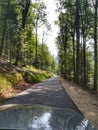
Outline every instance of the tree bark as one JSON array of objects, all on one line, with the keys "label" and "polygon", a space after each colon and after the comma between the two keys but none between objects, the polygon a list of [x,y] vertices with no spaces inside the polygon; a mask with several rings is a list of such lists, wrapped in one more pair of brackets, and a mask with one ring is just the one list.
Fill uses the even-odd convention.
[{"label": "tree bark", "polygon": [[76,26],[75,24],[76,28],[76,83],[79,84],[80,68],[80,17],[79,13],[80,9],[80,1],[78,0],[76,0]]},{"label": "tree bark", "polygon": [[93,88],[96,92],[97,91],[98,79],[98,67],[97,69],[98,65],[98,58],[97,60],[98,57],[98,53],[97,55],[98,51],[97,38],[97,33],[98,35],[97,30],[97,23],[98,13],[97,15],[98,9],[98,0],[96,0],[95,6],[95,10],[94,23],[94,84]]},{"label": "tree bark", "polygon": [[38,37],[37,26],[37,22],[36,24],[36,48],[35,61],[35,67],[38,68]]},{"label": "tree bark", "polygon": [[[4,26],[2,34],[1,44],[0,49],[0,57],[1,57],[3,50],[4,46],[4,42],[6,33],[7,23],[7,18],[5,17],[4,23],[3,27]],[[8,0],[7,7],[7,11],[9,8],[10,4],[10,0]],[[7,12],[6,11],[6,13],[7,13]]]}]

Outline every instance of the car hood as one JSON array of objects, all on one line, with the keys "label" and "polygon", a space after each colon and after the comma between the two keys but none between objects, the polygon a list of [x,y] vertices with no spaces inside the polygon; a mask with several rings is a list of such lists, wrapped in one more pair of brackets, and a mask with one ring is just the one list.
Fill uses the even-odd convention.
[{"label": "car hood", "polygon": [[60,109],[43,106],[35,105],[31,106],[19,106],[8,108],[4,110],[0,110],[0,130],[6,129],[6,130],[10,129],[15,130],[13,129],[28,130],[97,130],[94,127],[82,114],[71,109]]}]

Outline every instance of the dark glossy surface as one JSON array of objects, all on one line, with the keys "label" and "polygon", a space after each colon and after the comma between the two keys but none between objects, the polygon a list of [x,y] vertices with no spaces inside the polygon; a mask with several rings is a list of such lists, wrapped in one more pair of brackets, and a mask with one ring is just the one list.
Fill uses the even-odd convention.
[{"label": "dark glossy surface", "polygon": [[42,106],[38,106],[34,105],[36,106],[27,106],[15,107],[0,111],[0,129],[16,129],[33,130],[96,130],[88,120],[84,118],[84,116],[80,113],[74,111],[70,109],[59,109],[47,107]]}]

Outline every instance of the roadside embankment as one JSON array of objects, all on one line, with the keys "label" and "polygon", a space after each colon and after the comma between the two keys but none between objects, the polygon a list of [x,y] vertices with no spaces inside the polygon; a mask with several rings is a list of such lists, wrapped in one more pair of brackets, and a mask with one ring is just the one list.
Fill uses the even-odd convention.
[{"label": "roadside embankment", "polygon": [[7,62],[2,62],[4,61],[0,62],[0,104],[8,99],[13,97],[14,96],[18,93],[22,91],[27,89],[34,84],[49,78],[53,76],[53,73],[49,72],[36,69],[34,67],[30,66],[29,66],[22,68],[17,67]]}]

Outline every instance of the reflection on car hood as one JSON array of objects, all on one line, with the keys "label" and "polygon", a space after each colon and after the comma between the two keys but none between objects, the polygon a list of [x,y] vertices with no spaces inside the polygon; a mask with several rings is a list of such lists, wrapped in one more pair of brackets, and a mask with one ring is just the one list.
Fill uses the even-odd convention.
[{"label": "reflection on car hood", "polygon": [[48,107],[35,105],[33,106],[18,106],[6,109],[7,110],[1,110],[0,113],[0,129],[15,129],[32,130],[96,130],[92,124],[80,113],[70,109],[59,109]]}]

